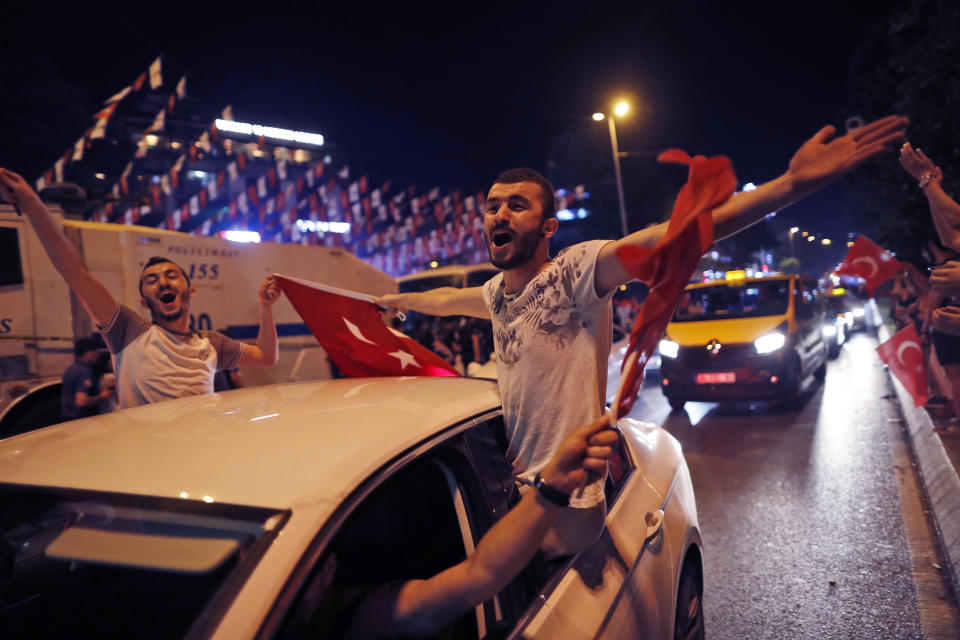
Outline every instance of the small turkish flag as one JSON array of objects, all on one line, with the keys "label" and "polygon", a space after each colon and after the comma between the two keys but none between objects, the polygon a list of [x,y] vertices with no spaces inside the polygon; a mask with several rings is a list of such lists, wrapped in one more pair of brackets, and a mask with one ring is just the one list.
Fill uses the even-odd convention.
[{"label": "small turkish flag", "polygon": [[897,274],[902,268],[902,264],[878,245],[865,236],[859,235],[836,273],[864,278],[867,290],[872,293],[876,288]]},{"label": "small turkish flag", "polygon": [[630,412],[643,380],[643,369],[655,349],[700,258],[713,244],[713,210],[727,200],[735,190],[737,182],[730,160],[724,156],[705,157],[701,156],[691,157],[681,150],[674,149],[663,152],[657,161],[685,164],[689,166],[688,182],[680,189],[665,235],[652,247],[624,246],[617,250],[617,257],[630,275],[647,283],[650,289],[633,326],[615,402],[611,409],[616,417]]},{"label": "small turkish flag", "polygon": [[876,348],[880,358],[884,361],[895,376],[911,395],[914,401],[915,406],[921,406],[927,402],[926,387],[925,363],[920,338],[916,331],[915,326],[911,323],[891,337],[888,341]]},{"label": "small turkish flag", "polygon": [[451,365],[412,339],[387,327],[381,319],[381,309],[373,303],[371,296],[279,275],[277,280],[280,287],[336,366],[346,375],[352,377],[385,376],[455,376],[459,375]]}]

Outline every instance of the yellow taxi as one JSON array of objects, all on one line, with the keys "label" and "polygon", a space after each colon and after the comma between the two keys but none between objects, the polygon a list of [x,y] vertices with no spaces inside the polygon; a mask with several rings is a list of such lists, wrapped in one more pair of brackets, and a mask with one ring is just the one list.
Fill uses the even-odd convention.
[{"label": "yellow taxi", "polygon": [[742,272],[728,272],[726,279],[688,285],[660,344],[662,390],[673,410],[681,410],[687,401],[743,401],[777,399],[798,400],[807,377],[812,375],[821,380],[826,374],[827,347],[822,334],[822,309],[816,279],[795,275],[783,275],[748,278]]}]

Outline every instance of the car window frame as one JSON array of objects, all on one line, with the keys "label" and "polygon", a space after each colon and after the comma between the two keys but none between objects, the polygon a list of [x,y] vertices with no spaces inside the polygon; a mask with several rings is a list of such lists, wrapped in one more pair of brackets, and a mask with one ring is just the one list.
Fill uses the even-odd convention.
[{"label": "car window frame", "polygon": [[453,424],[402,452],[376,470],[344,499],[314,536],[274,599],[254,637],[258,639],[273,638],[282,627],[291,612],[291,608],[310,573],[351,514],[375,491],[400,471],[420,458],[469,429],[502,414],[502,407],[497,407]]}]

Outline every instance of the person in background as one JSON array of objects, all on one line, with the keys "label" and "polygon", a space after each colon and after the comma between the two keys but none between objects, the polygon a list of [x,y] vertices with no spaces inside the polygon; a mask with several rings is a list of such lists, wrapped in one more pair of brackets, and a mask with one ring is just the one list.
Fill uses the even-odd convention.
[{"label": "person in background", "polygon": [[918,181],[918,186],[926,198],[937,234],[928,243],[928,250],[934,260],[929,284],[931,289],[923,327],[932,330],[931,336],[936,355],[952,388],[954,415],[946,426],[937,430],[943,434],[960,435],[960,205],[943,190],[943,172],[919,148],[915,149],[908,143],[901,146],[900,162],[905,171]]},{"label": "person in background", "polygon": [[92,338],[80,338],[75,342],[74,351],[76,360],[64,372],[62,380],[61,397],[61,413],[64,420],[70,420],[95,415],[100,412],[100,404],[114,394],[112,389],[99,390],[94,370],[94,366],[100,355],[101,347],[99,342]]},{"label": "person in background", "polygon": [[[960,434],[960,352],[960,306],[951,293],[952,288],[943,286],[931,276],[929,293],[927,297],[921,336],[925,339],[928,334],[938,361],[948,381],[951,390],[953,415],[948,423],[938,431],[949,434]],[[946,267],[951,270],[960,267],[960,255],[943,244],[935,233],[928,240],[926,252],[930,257],[934,274]]]}]

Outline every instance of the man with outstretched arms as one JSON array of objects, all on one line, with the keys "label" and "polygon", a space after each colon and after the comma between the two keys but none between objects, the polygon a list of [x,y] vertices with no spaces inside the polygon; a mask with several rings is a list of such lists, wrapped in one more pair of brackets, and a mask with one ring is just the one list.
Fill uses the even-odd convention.
[{"label": "man with outstretched arms", "polygon": [[[603,412],[607,361],[611,344],[611,297],[616,287],[632,279],[615,254],[621,245],[652,246],[667,232],[667,222],[641,230],[616,241],[590,241],[564,249],[553,260],[548,256],[549,240],[558,229],[552,185],[531,169],[514,169],[500,175],[488,192],[484,217],[484,231],[492,263],[504,270],[481,287],[461,289],[443,288],[417,293],[385,295],[376,300],[381,306],[438,315],[466,315],[492,319],[500,391],[503,401],[509,441],[507,456],[520,483],[528,484],[553,454],[565,435],[577,426],[592,421]],[[835,127],[825,127],[798,149],[783,175],[748,192],[737,193],[713,212],[714,238],[724,238],[828,184],[902,139],[907,119],[891,115],[835,138]],[[584,490],[559,519],[543,548],[561,553],[585,548],[601,530],[605,512],[602,478]]]},{"label": "man with outstretched arms", "polygon": [[189,304],[196,292],[182,268],[165,257],[153,257],[144,265],[139,282],[141,304],[150,311],[152,322],[148,322],[131,309],[118,303],[100,281],[87,270],[80,254],[61,232],[44,204],[30,186],[16,173],[0,168],[0,189],[4,198],[15,205],[28,218],[49,258],[100,330],[113,357],[119,407],[124,408],[175,398],[212,392],[214,374],[219,370],[241,365],[273,365],[278,357],[277,335],[271,307],[279,297],[279,288],[271,275],[259,286],[260,326],[256,345],[245,344],[214,332],[193,332],[189,330]]}]

